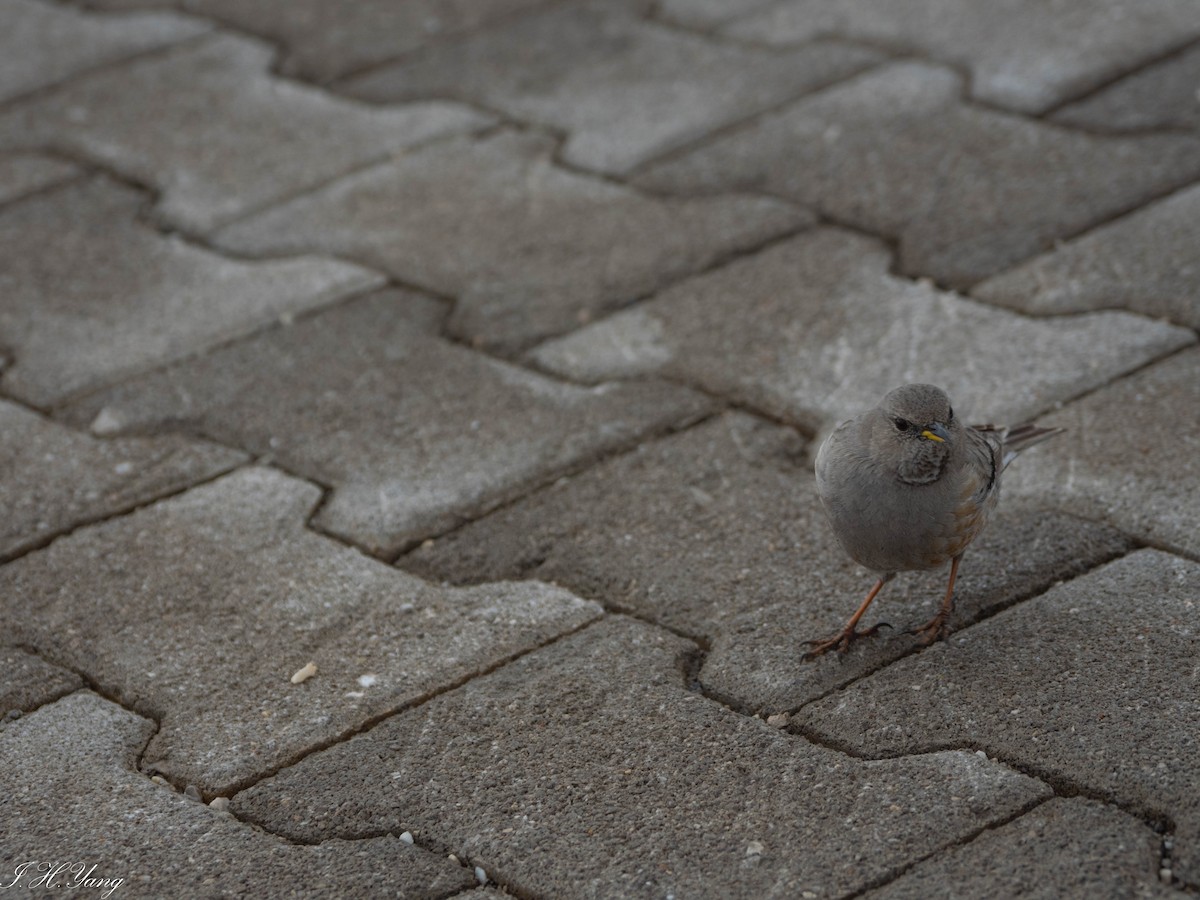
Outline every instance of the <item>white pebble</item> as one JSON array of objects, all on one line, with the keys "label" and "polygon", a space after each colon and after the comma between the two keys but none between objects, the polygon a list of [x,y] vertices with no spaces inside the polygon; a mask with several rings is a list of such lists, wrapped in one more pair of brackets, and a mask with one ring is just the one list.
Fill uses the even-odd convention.
[{"label": "white pebble", "polygon": [[314,662],[309,663],[292,675],[290,681],[294,684],[299,684],[314,676],[318,670]]},{"label": "white pebble", "polygon": [[480,885],[483,885],[487,883],[488,879],[486,872],[482,867],[476,866],[474,869],[474,873],[477,880]]},{"label": "white pebble", "polygon": [[410,845],[414,845],[414,838],[411,832],[405,830],[399,837],[400,840],[405,843]]},{"label": "white pebble", "polygon": [[223,797],[215,797],[209,804],[210,808],[219,811],[227,811],[230,804],[229,798]]}]

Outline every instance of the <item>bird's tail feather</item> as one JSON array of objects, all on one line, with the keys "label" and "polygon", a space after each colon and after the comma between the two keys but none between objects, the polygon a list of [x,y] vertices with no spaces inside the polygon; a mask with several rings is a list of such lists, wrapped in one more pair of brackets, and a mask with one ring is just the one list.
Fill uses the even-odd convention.
[{"label": "bird's tail feather", "polygon": [[1064,432],[1064,428],[1054,427],[1046,428],[1027,423],[1015,426],[977,425],[973,427],[981,431],[992,433],[1001,439],[1003,455],[1002,460],[1002,467],[1006,467],[1023,451],[1039,443]]}]

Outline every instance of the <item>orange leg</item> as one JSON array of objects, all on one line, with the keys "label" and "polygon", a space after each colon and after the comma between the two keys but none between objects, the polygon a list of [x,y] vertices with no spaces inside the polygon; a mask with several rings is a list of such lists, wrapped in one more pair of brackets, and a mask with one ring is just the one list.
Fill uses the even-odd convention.
[{"label": "orange leg", "polygon": [[835,648],[841,653],[845,652],[853,640],[873,634],[882,626],[892,627],[886,623],[880,623],[862,631],[857,631],[856,626],[884,585],[894,577],[894,573],[888,573],[880,577],[842,631],[826,639],[812,640],[805,642],[814,648],[804,655],[805,660],[813,659]]},{"label": "orange leg", "polygon": [[952,560],[947,590],[940,608],[937,614],[925,624],[916,628],[911,632],[920,636],[922,644],[929,645],[946,636],[946,621],[952,613],[954,608],[954,588],[956,580],[957,572],[962,556],[961,554]]}]

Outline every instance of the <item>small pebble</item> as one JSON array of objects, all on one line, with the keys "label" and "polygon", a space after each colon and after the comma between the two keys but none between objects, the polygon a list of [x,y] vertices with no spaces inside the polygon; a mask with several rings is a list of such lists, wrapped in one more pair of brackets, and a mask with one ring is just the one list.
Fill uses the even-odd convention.
[{"label": "small pebble", "polygon": [[13,709],[6,712],[5,719],[9,721],[14,721],[22,717],[22,711],[19,709]]},{"label": "small pebble", "polygon": [[460,862],[458,858],[454,853],[448,854],[448,859],[453,862],[457,864]]},{"label": "small pebble", "polygon": [[93,434],[100,437],[111,436],[121,430],[123,424],[116,412],[108,407],[103,407],[90,424],[90,429]]},{"label": "small pebble", "polygon": [[174,791],[174,786],[164,778],[158,775],[151,776],[151,781],[159,785]]},{"label": "small pebble", "polygon": [[223,797],[216,797],[208,804],[212,809],[223,812],[228,810],[230,803],[229,798]]},{"label": "small pebble", "polygon": [[761,841],[752,841],[748,843],[745,853],[746,857],[761,856],[763,853],[765,848]]},{"label": "small pebble", "polygon": [[414,845],[414,838],[411,832],[405,830],[399,837],[400,840],[405,843],[410,845]]},{"label": "small pebble", "polygon": [[296,684],[302,683],[316,674],[318,670],[314,662],[310,662],[291,676],[291,683]]},{"label": "small pebble", "polygon": [[482,867],[476,866],[474,872],[476,879],[481,886],[487,883],[488,879],[486,872]]},{"label": "small pebble", "polygon": [[769,716],[766,721],[769,726],[779,728],[785,727],[790,722],[790,717],[788,713],[784,712],[775,714]]},{"label": "small pebble", "polygon": [[1173,873],[1171,869],[1163,867],[1159,871],[1159,878],[1163,883],[1170,884],[1173,879]]},{"label": "small pebble", "polygon": [[198,789],[195,785],[191,784],[186,786],[184,793],[187,798],[198,802],[202,802],[202,798]]}]

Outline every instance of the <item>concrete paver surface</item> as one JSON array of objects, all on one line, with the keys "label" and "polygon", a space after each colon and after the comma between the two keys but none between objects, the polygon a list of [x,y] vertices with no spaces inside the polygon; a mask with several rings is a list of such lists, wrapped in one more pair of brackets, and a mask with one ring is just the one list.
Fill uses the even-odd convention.
[{"label": "concrete paver surface", "polygon": [[[28,897],[650,898],[1188,897],[1200,892],[1200,253],[1200,11],[1191,0],[254,0],[0,0],[0,895]],[[933,614],[946,571],[900,574],[864,620],[891,624],[848,650],[806,662],[807,641],[840,627],[874,580],[837,545],[817,495],[812,460],[829,430],[905,381],[937,382],[965,421],[1036,422],[1066,429],[1006,471],[998,511],[963,559],[946,640],[926,648],[907,630]]]}]

